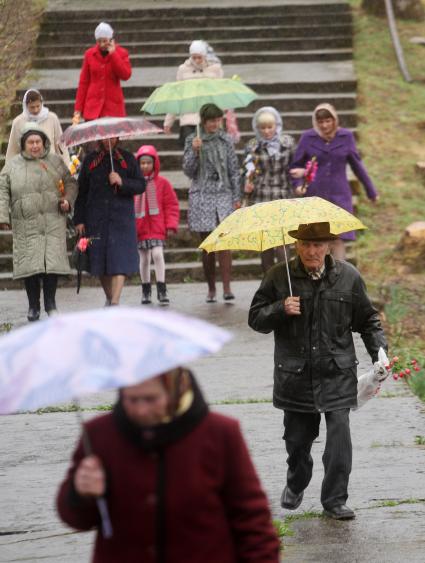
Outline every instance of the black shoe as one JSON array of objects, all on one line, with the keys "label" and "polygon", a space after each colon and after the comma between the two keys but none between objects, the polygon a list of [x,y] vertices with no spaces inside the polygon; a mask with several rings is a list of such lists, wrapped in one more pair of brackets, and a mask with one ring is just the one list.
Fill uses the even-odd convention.
[{"label": "black shoe", "polygon": [[27,314],[27,318],[29,322],[31,322],[38,321],[40,317],[40,309],[30,308],[32,307],[30,307]]},{"label": "black shoe", "polygon": [[151,284],[149,283],[142,283],[142,297],[141,304],[145,305],[146,304],[151,304]]},{"label": "black shoe", "polygon": [[286,485],[281,496],[281,502],[280,500],[281,507],[289,510],[293,510],[297,509],[300,505],[303,499],[304,491],[298,494],[293,493]]},{"label": "black shoe", "polygon": [[165,282],[157,282],[157,296],[158,300],[161,305],[168,305],[170,301],[169,300],[167,293],[166,284]]},{"label": "black shoe", "polygon": [[354,519],[355,515],[354,511],[344,504],[345,505],[341,505],[335,506],[331,508],[324,508],[323,513],[324,515],[333,519],[340,520],[345,520]]},{"label": "black shoe", "polygon": [[46,297],[44,302],[45,306],[45,310],[47,314],[49,317],[54,315],[58,313],[56,304],[55,299],[46,299]]}]

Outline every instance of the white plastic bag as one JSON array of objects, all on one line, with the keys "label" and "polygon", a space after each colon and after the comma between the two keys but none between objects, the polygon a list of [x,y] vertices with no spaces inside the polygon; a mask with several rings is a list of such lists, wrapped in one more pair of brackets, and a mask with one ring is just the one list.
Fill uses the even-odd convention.
[{"label": "white plastic bag", "polygon": [[385,368],[390,364],[385,351],[381,346],[378,353],[378,361],[374,363],[373,368],[358,378],[358,392],[357,399],[358,405],[356,410],[364,405],[369,400],[377,394],[383,381],[387,378],[391,371]]}]

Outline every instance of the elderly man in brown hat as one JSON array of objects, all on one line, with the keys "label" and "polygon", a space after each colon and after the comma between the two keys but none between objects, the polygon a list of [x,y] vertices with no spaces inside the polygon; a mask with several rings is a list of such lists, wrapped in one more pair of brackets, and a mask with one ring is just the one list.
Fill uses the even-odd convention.
[{"label": "elderly man in brown hat", "polygon": [[352,333],[359,332],[373,362],[377,361],[379,348],[387,346],[378,313],[368,297],[363,279],[355,267],[344,261],[335,260],[329,253],[329,242],[337,238],[330,230],[329,222],[299,224],[298,230],[288,232],[296,241],[297,257],[289,263],[290,285],[285,264],[277,264],[268,271],[254,297],[249,312],[249,325],[256,331],[267,334],[273,331],[275,339],[275,357],[273,402],[274,406],[284,411],[284,438],[288,455],[287,482],[281,497],[281,507],[294,511],[301,504],[304,491],[311,480],[313,461],[310,453],[313,441],[318,437],[321,413],[325,415],[327,432],[325,449],[323,454],[324,474],[321,493],[321,502],[326,516],[336,519],[350,519],[355,517],[354,511],[346,505],[348,484],[352,461],[352,450],[349,422],[350,409],[357,406],[357,362]]}]

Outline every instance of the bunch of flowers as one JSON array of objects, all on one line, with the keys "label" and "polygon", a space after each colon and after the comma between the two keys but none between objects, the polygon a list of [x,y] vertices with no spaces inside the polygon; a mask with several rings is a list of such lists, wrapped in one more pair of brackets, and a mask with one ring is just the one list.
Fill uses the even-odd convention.
[{"label": "bunch of flowers", "polygon": [[69,170],[72,176],[73,175],[77,174],[78,171],[79,173],[81,163],[77,155],[71,155],[70,160],[71,158],[71,162],[69,166]]},{"label": "bunch of flowers", "polygon": [[317,157],[313,156],[306,164],[305,169],[303,182],[301,188],[301,193],[304,195],[307,191],[308,186],[313,182],[315,178],[317,173],[318,167]]},{"label": "bunch of flowers", "polygon": [[313,182],[317,173],[318,168],[317,157],[313,156],[311,160],[307,162],[305,169],[304,180],[307,186]]},{"label": "bunch of flowers", "polygon": [[409,360],[407,363],[407,367],[401,362],[399,356],[394,356],[390,362],[387,366],[385,366],[387,370],[391,372],[394,380],[411,376],[413,373],[411,372],[419,372],[421,368],[420,367],[416,359]]},{"label": "bunch of flowers", "polygon": [[94,237],[81,237],[77,242],[76,247],[81,253],[85,253],[86,252],[88,247],[92,244],[93,238]]}]

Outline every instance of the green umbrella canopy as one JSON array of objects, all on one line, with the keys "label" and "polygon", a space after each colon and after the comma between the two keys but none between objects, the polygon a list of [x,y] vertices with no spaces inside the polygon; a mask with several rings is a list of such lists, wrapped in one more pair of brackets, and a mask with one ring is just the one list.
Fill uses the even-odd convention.
[{"label": "green umbrella canopy", "polygon": [[232,109],[246,106],[253,100],[257,98],[257,94],[251,89],[236,79],[203,78],[178,81],[165,84],[154,91],[140,110],[152,114],[161,114],[170,113],[174,114],[197,113],[205,103],[213,103],[222,109]]}]

